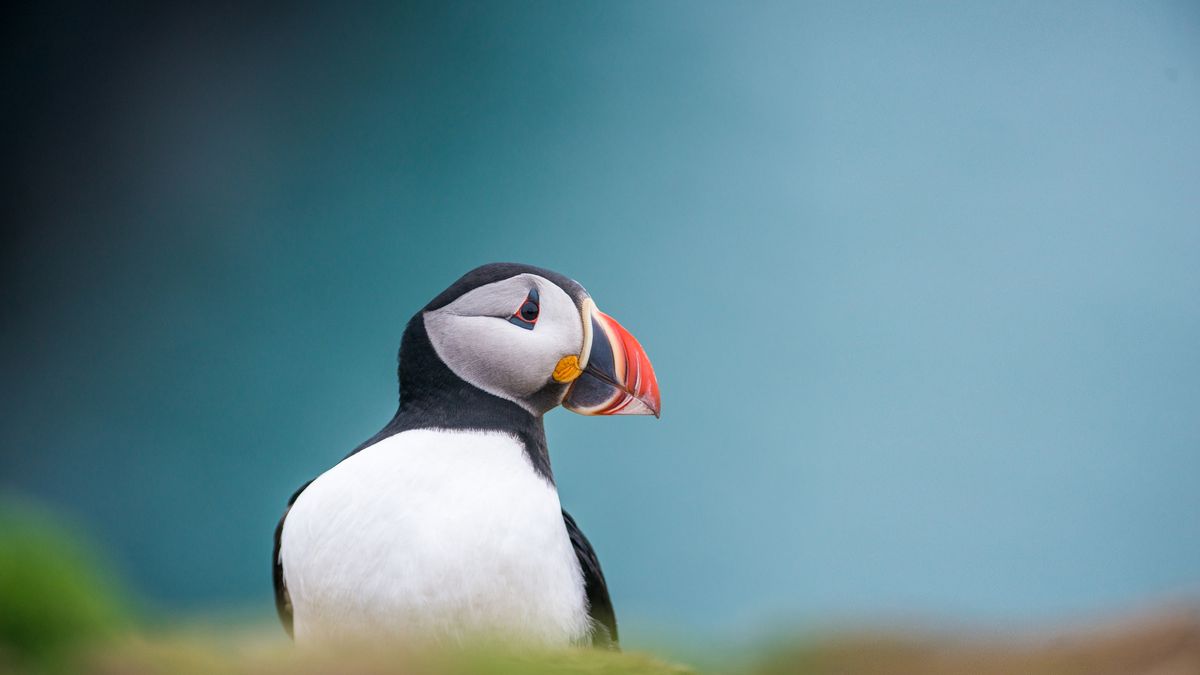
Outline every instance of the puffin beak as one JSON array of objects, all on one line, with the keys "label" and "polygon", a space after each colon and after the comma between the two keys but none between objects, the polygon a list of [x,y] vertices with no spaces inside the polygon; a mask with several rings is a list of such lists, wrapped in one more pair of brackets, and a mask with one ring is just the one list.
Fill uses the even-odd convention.
[{"label": "puffin beak", "polygon": [[589,415],[660,415],[661,406],[658,384],[650,362],[638,341],[613,318],[599,311],[589,298],[583,306],[584,338],[583,351],[574,370],[569,374],[575,376],[563,400],[562,406],[576,413]]}]

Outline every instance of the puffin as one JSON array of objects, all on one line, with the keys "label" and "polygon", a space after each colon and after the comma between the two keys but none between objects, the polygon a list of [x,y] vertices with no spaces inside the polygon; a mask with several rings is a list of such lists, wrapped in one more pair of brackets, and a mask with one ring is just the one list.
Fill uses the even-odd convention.
[{"label": "puffin", "polygon": [[562,508],[551,465],[542,416],[559,406],[582,415],[661,415],[660,395],[656,375],[641,345],[620,323],[602,311],[579,283],[558,273],[525,264],[497,263],[480,266],[458,279],[413,316],[403,332],[398,360],[399,406],[385,427],[292,495],[274,533],[273,576],[276,605],[284,629],[299,644],[330,640],[428,640],[461,644],[475,637],[557,646],[619,647],[616,617],[598,557],[574,519]]}]

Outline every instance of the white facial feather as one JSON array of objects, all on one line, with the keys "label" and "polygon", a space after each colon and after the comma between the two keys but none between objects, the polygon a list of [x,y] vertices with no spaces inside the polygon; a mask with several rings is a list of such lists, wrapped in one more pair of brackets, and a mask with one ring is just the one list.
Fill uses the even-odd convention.
[{"label": "white facial feather", "polygon": [[308,486],[293,505],[283,528],[280,556],[293,605],[295,634],[298,644],[325,639],[360,639],[374,636],[457,641],[477,634],[516,638],[552,645],[578,644],[588,634],[589,622],[581,572],[565,528],[556,489],[533,469],[521,445],[506,433],[415,430],[392,436],[344,460]]},{"label": "white facial feather", "polygon": [[[555,366],[562,357],[582,352],[584,333],[580,312],[568,294],[549,280],[535,274],[523,274],[474,289],[442,308],[424,314],[426,330],[437,354],[457,376],[486,392],[516,402],[537,415],[546,411],[533,409],[527,398],[549,383]],[[540,298],[540,312],[535,326],[531,331],[507,321],[523,302],[532,288],[536,288]]]}]

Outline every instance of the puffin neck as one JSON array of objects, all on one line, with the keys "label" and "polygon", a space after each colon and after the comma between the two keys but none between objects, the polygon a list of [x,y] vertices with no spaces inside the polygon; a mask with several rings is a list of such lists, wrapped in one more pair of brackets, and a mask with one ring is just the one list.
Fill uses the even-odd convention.
[{"label": "puffin neck", "polygon": [[404,431],[419,429],[437,429],[459,431],[493,431],[511,434],[521,442],[534,469],[550,483],[554,483],[547,447],[542,416],[534,415],[518,404],[486,392],[462,380],[438,357],[427,335],[422,318],[419,314],[410,321],[402,339],[398,369],[400,386],[398,410],[390,422],[377,434],[350,453],[355,453],[386,438]]}]

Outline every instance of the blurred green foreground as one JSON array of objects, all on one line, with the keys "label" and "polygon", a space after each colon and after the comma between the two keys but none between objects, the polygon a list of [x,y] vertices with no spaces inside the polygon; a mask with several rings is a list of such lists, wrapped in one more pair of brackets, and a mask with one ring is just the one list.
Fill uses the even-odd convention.
[{"label": "blurred green foreground", "polygon": [[99,673],[103,674],[180,673],[391,673],[431,675],[531,675],[563,673],[610,674],[712,672],[744,673],[748,675],[852,673],[997,674],[1113,674],[1200,675],[1200,615],[1191,609],[1143,615],[1139,618],[1062,635],[1025,639],[867,634],[773,642],[755,655],[729,660],[734,666],[695,669],[640,653],[608,653],[582,649],[536,652],[484,647],[441,651],[367,648],[299,649],[285,641],[275,625],[208,625],[167,628],[155,625],[133,606],[82,536],[32,508],[4,501],[0,505],[0,673]]}]

